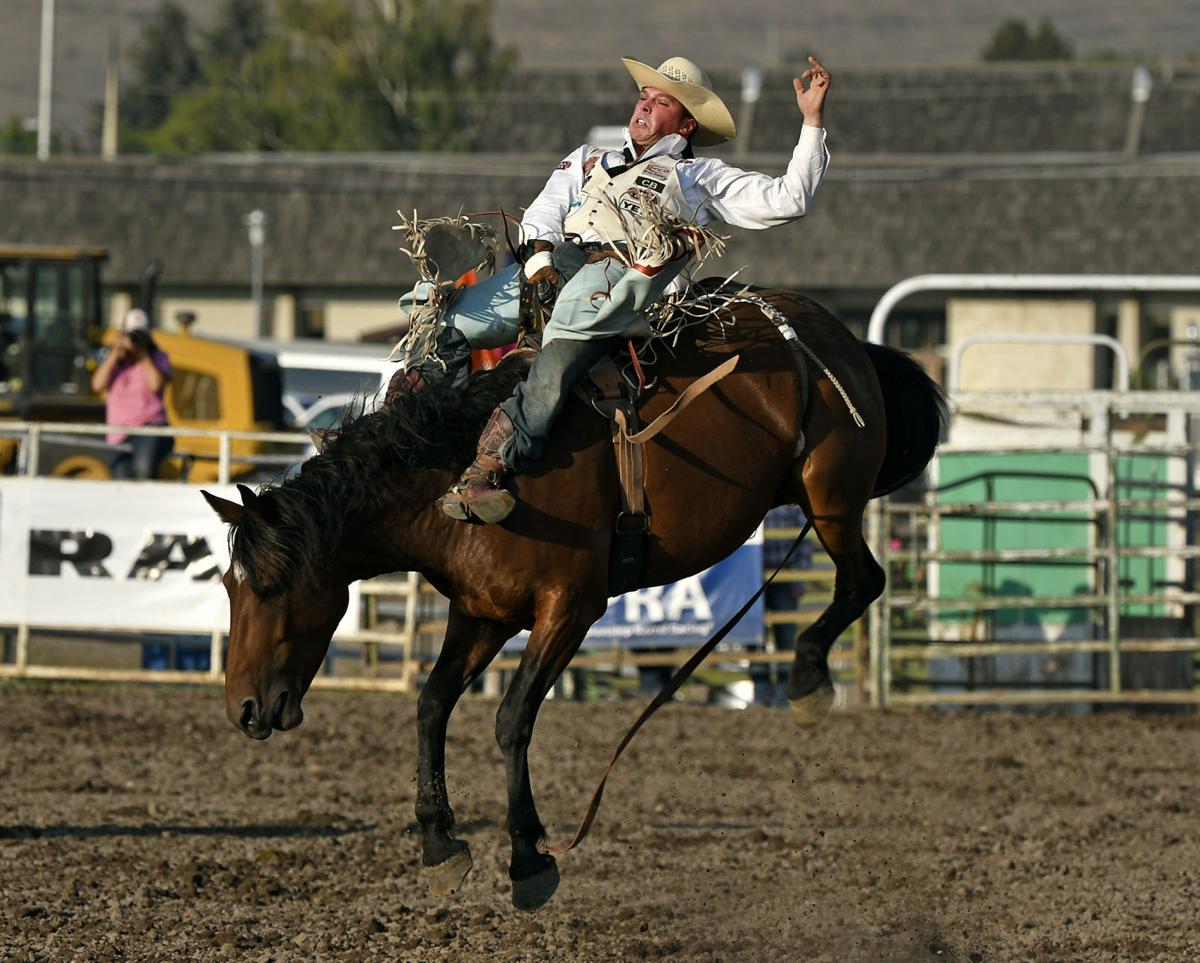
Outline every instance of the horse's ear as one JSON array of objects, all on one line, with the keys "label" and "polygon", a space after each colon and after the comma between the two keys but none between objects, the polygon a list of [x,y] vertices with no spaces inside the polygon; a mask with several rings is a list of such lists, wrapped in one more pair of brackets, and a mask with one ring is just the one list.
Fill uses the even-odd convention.
[{"label": "horse's ear", "polygon": [[237,487],[242,499],[242,503],[247,510],[253,511],[256,509],[258,501],[258,495],[251,489],[247,486],[239,483]]},{"label": "horse's ear", "polygon": [[323,453],[326,449],[337,437],[339,433],[336,429],[326,428],[314,428],[309,430],[310,438],[314,446],[318,453]]},{"label": "horse's ear", "polygon": [[240,521],[247,510],[244,506],[211,494],[207,491],[201,490],[201,493],[210,506],[226,524],[234,524]]}]

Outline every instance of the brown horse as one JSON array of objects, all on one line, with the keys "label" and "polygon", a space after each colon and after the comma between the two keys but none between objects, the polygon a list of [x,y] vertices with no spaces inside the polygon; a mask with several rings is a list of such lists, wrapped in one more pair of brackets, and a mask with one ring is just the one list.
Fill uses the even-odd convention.
[{"label": "brown horse", "polygon": [[[456,837],[443,773],[447,721],[458,699],[516,632],[530,628],[531,637],[498,712],[496,734],[506,762],[513,904],[531,910],[550,898],[559,880],[554,858],[539,848],[545,834],[531,792],[527,752],[539,706],[608,602],[609,554],[620,498],[609,425],[582,403],[569,402],[535,471],[514,480],[519,506],[501,526],[451,521],[433,504],[469,461],[484,419],[522,375],[517,364],[473,375],[464,389],[436,384],[347,425],[325,452],[307,461],[299,475],[257,494],[242,488],[243,505],[204,494],[230,529],[232,565],[224,577],[232,611],[225,683],[227,716],[240,729],[258,740],[300,724],[302,699],[324,658],[353,581],[399,570],[418,570],[451,601],[443,650],[420,695],[417,815],[423,834],[423,860],[434,893],[455,891],[471,867],[470,848]],[[800,504],[837,568],[834,601],[798,639],[788,690],[794,702],[827,707],[832,693],[826,654],[839,635],[881,593],[885,576],[862,539],[866,501],[909,481],[922,471],[936,446],[945,412],[939,390],[910,358],[891,349],[861,344],[821,306],[799,295],[774,291],[768,297],[835,377],[866,423],[858,427],[836,385],[811,363],[805,376],[779,330],[752,304],[737,305],[734,324],[713,320],[686,329],[655,370],[656,381],[640,408],[648,423],[689,384],[733,354],[741,356],[736,370],[697,399],[645,447],[645,488],[651,519],[643,586],[661,585],[700,572],[740,546],[773,505]]]}]

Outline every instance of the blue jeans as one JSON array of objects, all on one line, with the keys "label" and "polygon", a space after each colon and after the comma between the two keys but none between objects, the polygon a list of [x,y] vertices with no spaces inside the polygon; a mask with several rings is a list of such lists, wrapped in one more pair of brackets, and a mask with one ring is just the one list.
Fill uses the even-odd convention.
[{"label": "blue jeans", "polygon": [[515,473],[525,473],[539,458],[551,429],[574,387],[600,359],[614,351],[620,343],[620,338],[608,337],[596,340],[581,340],[563,338],[545,343],[534,360],[526,380],[517,385],[512,395],[500,407],[509,417],[514,427],[514,433],[500,452],[503,462]]},{"label": "blue jeans", "polygon": [[[682,260],[670,263],[654,278],[631,269],[612,257],[583,263],[561,289],[543,333],[542,344],[526,379],[502,405],[515,431],[500,453],[509,470],[519,474],[528,470],[536,461],[569,393],[595,363],[615,349],[622,336],[645,337],[652,333],[644,313],[665,291],[686,264]],[[514,264],[498,271],[493,277],[457,291],[446,313],[445,325],[463,334],[472,349],[497,347],[517,340],[519,321],[520,266]],[[423,282],[401,300],[402,311],[407,303],[420,303],[428,294],[428,284]]]},{"label": "blue jeans", "polygon": [[158,478],[158,471],[162,461],[173,450],[174,438],[167,436],[141,436],[131,435],[124,442],[131,450],[117,452],[110,461],[110,469],[114,479],[126,479],[149,480]]},{"label": "blue jeans", "polygon": [[[562,338],[576,341],[601,339],[619,335],[645,336],[651,333],[642,312],[662,295],[684,266],[682,261],[671,264],[653,279],[627,268],[617,260],[605,259],[595,263],[585,263],[562,289],[544,333],[543,344]],[[515,342],[518,336],[519,320],[520,267],[514,264],[500,269],[493,277],[456,291],[444,323],[464,334],[473,349],[498,347]],[[422,282],[400,300],[402,313],[413,303],[419,303],[427,297],[428,285]]]}]

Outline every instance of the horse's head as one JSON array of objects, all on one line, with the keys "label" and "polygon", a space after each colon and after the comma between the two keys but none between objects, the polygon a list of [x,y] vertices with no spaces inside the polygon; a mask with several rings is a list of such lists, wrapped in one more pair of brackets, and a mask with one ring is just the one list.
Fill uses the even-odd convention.
[{"label": "horse's head", "polygon": [[[309,573],[297,584],[284,584],[251,576],[236,558],[222,578],[230,601],[229,643],[225,668],[225,712],[233,725],[255,739],[266,739],[274,729],[290,730],[303,720],[301,702],[325,656],[334,631],[348,605],[348,582],[333,573]],[[241,485],[243,505],[203,492],[205,499],[223,520],[236,528],[235,538],[269,543],[263,553],[269,556],[271,527],[277,522],[262,505],[263,500]]]}]

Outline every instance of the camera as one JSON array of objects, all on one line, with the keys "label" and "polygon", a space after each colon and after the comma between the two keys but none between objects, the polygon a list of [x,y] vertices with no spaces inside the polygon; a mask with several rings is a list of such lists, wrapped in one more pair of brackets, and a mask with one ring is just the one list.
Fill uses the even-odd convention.
[{"label": "camera", "polygon": [[129,332],[128,337],[131,344],[140,351],[145,352],[149,352],[153,350],[153,342],[149,332],[143,329],[138,329],[133,331]]}]

